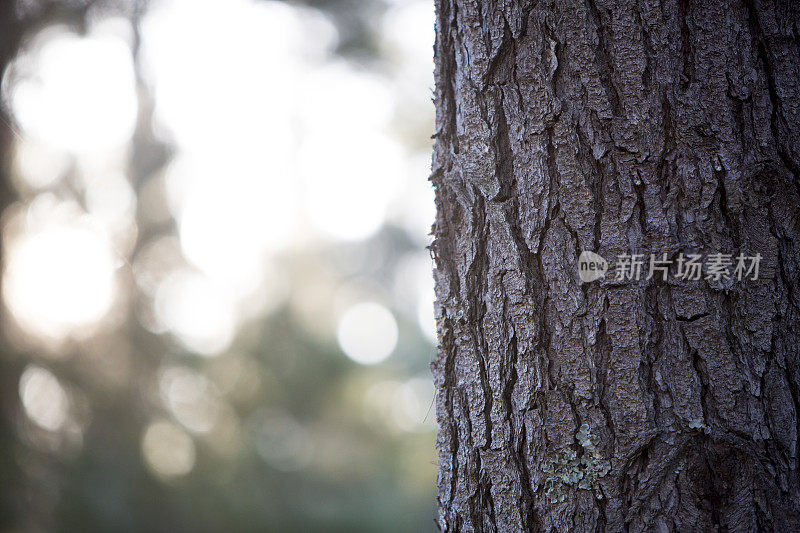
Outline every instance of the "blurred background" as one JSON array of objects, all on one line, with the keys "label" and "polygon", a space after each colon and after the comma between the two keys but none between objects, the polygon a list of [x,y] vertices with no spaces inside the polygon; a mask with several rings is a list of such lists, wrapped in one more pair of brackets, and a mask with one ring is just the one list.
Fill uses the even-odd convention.
[{"label": "blurred background", "polygon": [[436,350],[429,241],[435,206],[428,177],[433,128],[432,85],[433,4],[431,0],[316,0],[286,2],[255,0],[5,0],[0,3],[0,65],[2,69],[2,317],[0,371],[0,531],[433,531],[435,488],[435,419],[429,364]]}]

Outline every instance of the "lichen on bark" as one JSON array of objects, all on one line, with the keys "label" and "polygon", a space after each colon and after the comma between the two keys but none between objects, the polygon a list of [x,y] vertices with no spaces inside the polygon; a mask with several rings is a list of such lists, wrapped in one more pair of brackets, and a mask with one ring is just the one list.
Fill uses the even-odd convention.
[{"label": "lichen on bark", "polygon": [[567,493],[565,489],[576,484],[580,489],[595,491],[595,497],[599,499],[603,497],[598,484],[598,479],[606,475],[610,470],[610,462],[604,459],[597,448],[598,438],[590,432],[588,425],[584,423],[580,428],[576,436],[576,440],[580,446],[579,453],[574,447],[568,447],[558,452],[544,463],[543,470],[548,476],[545,482],[545,493],[551,503],[561,503],[566,499]]}]

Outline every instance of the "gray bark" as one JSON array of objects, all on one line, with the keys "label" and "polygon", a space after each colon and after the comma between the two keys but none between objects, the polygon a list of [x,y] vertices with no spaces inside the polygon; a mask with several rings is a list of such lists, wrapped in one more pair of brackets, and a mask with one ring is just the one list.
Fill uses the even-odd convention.
[{"label": "gray bark", "polygon": [[[433,242],[440,348],[433,370],[437,391],[439,470],[439,528],[448,531],[800,531],[798,429],[800,406],[800,93],[799,3],[791,1],[671,0],[436,0],[436,139],[432,173],[438,211]],[[583,249],[611,258],[627,253],[761,253],[760,279],[729,282],[661,280],[622,283],[611,279],[581,284],[576,260]]]}]

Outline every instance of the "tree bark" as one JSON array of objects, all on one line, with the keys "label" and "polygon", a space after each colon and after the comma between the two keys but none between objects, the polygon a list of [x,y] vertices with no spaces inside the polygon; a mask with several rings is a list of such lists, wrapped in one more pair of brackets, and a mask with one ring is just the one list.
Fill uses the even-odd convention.
[{"label": "tree bark", "polygon": [[[438,208],[433,241],[440,349],[433,370],[437,391],[439,470],[439,527],[446,531],[800,531],[800,489],[798,443],[800,400],[800,79],[800,4],[793,1],[677,0],[436,0],[436,129],[432,179]],[[619,281],[611,276],[586,284],[579,280],[577,258],[584,249],[611,259],[621,254],[738,253],[763,256],[758,280],[663,280]]]}]

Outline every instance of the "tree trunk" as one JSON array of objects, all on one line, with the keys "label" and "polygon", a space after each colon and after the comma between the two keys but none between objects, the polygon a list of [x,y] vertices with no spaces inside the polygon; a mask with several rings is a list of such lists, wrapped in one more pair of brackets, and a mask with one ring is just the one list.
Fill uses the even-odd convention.
[{"label": "tree trunk", "polygon": [[[436,139],[432,174],[438,211],[433,242],[440,350],[433,368],[438,395],[439,525],[445,531],[800,531],[800,489],[798,443],[800,400],[800,143],[800,4],[794,1],[552,0],[436,0]],[[586,284],[577,276],[580,251],[593,251],[610,260],[625,254],[738,254],[762,256],[758,279],[679,279],[674,268],[667,279],[618,280],[613,274]]]}]

